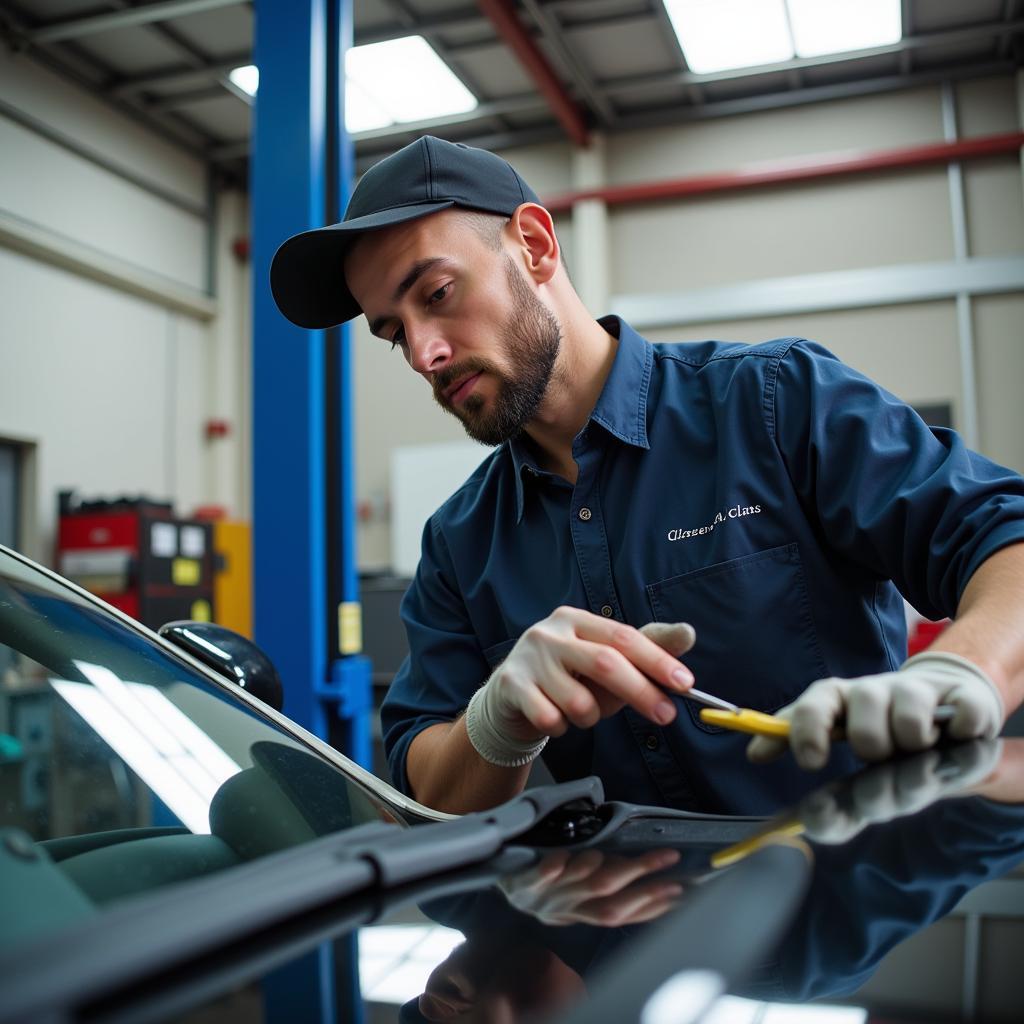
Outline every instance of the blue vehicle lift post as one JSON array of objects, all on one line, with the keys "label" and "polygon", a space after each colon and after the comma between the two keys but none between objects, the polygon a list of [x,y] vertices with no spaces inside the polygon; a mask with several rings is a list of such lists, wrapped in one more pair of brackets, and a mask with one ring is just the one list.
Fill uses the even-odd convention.
[{"label": "blue vehicle lift post", "polygon": [[[255,639],[275,663],[285,687],[284,713],[323,739],[331,738],[331,724],[340,722],[342,750],[368,768],[370,759],[371,674],[369,660],[362,655],[356,558],[351,379],[348,330],[307,331],[290,324],[277,309],[269,289],[269,269],[275,250],[287,236],[340,219],[350,188],[353,155],[344,125],[344,53],[352,41],[351,0],[256,0],[254,60],[260,72],[250,157],[253,291],[253,555]],[[269,1019],[335,1022],[339,1013],[353,1022],[360,1019],[354,939],[336,964],[338,950],[326,945],[264,985]],[[338,968],[348,974],[353,1000],[336,1006],[335,979]]]}]

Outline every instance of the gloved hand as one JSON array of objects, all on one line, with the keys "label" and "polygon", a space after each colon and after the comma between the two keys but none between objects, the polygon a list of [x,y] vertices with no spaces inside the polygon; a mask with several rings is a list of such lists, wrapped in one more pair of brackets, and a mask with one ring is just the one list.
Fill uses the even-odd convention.
[{"label": "gloved hand", "polygon": [[996,686],[982,670],[966,659],[947,652],[924,652],[908,660],[898,671],[854,679],[827,678],[814,683],[795,701],[776,714],[792,722],[788,739],[757,736],[747,747],[747,757],[758,764],[779,757],[789,745],[798,764],[806,770],[819,770],[828,761],[832,728],[845,719],[845,735],[856,754],[865,760],[879,760],[890,756],[894,750],[923,750],[935,744],[941,732],[932,719],[937,704],[954,705],[956,714],[946,725],[947,734],[954,739],[993,738],[999,733],[1004,717],[1003,701]]},{"label": "gloved hand", "polygon": [[582,610],[563,607],[524,632],[507,657],[471,699],[464,719],[471,744],[486,762],[507,768],[528,764],[538,756],[550,736],[560,736],[572,725],[587,729],[629,704],[650,720],[663,725],[673,720],[677,711],[664,692],[683,693],[693,685],[693,674],[674,658],[692,648],[696,634],[689,624],[652,623],[639,630]]},{"label": "gloved hand", "polygon": [[875,766],[850,782],[842,781],[815,791],[799,801],[797,814],[804,827],[805,837],[824,844],[843,844],[869,825],[912,815],[939,800],[966,793],[991,775],[999,763],[1002,747],[1001,740],[985,740],[941,750],[929,750],[913,758]]}]

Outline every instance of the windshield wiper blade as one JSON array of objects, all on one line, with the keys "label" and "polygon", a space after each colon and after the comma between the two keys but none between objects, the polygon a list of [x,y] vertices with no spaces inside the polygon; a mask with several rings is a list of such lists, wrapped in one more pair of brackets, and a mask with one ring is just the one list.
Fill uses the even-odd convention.
[{"label": "windshield wiper blade", "polygon": [[578,802],[597,807],[604,798],[600,781],[593,777],[531,790],[490,811],[474,813],[452,821],[407,827],[376,822],[338,833],[225,870],[125,900],[103,912],[0,954],[0,975],[5,979],[0,1022],[41,1019],[44,1012],[93,1000],[212,950],[291,920],[320,907],[375,890],[383,891],[487,860],[558,808]]}]

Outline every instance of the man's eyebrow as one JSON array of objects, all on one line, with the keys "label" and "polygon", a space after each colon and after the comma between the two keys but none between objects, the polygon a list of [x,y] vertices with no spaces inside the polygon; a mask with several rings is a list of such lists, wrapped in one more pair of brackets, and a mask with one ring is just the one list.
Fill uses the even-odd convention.
[{"label": "man's eyebrow", "polygon": [[[397,304],[414,285],[421,276],[438,265],[447,262],[447,257],[429,257],[417,261],[413,264],[397,286],[391,298],[392,304]],[[379,335],[381,329],[392,317],[385,315],[374,319],[370,325],[371,334]]]}]

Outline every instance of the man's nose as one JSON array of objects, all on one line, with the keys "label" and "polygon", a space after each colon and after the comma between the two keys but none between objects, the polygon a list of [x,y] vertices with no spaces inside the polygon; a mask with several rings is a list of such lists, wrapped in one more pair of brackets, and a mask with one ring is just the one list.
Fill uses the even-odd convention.
[{"label": "man's nose", "polygon": [[410,364],[414,370],[422,374],[432,373],[441,369],[450,361],[452,354],[451,347],[439,331],[430,325],[422,325],[418,327],[407,327],[407,349]]}]

